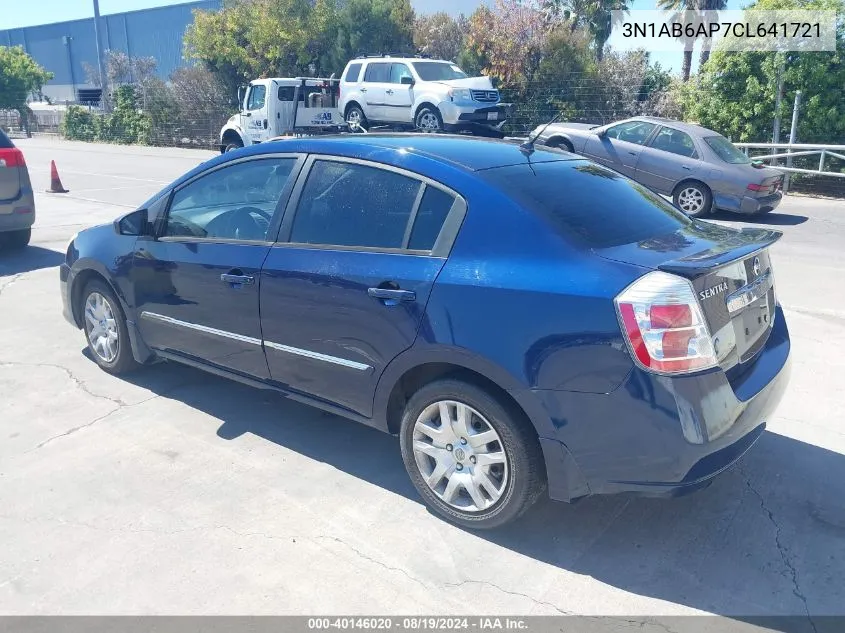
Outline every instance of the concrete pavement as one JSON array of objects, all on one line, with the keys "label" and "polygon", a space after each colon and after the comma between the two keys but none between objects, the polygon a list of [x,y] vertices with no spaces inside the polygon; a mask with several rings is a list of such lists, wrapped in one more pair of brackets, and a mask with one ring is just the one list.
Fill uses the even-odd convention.
[{"label": "concrete pavement", "polygon": [[161,363],[122,379],[106,375],[84,354],[84,336],[61,319],[57,269],[70,236],[81,228],[113,219],[213,153],[201,151],[122,147],[33,139],[20,141],[37,193],[48,186],[49,160],[56,159],[68,195],[37,194],[37,223],[29,250],[0,254],[0,540],[0,614],[325,614],[590,614],[634,617],[691,613],[812,615],[845,614],[845,429],[842,424],[845,324],[845,202],[792,197],[764,220],[786,234],[773,251],[777,290],[787,312],[793,340],[793,376],[790,390],[764,436],[741,464],[700,493],[676,500],[617,497],[591,498],[573,506],[544,502],[516,524],[492,533],[465,533],[427,512],[406,477],[395,438],[281,398],[181,366]]}]

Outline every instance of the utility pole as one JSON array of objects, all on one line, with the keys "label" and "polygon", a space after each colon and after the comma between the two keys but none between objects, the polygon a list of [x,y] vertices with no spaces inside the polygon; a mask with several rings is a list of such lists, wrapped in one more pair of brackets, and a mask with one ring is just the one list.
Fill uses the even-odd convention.
[{"label": "utility pole", "polygon": [[[773,126],[772,144],[779,144],[780,136],[780,113],[783,95],[783,76],[785,61],[781,55],[779,55],[777,70],[775,104],[775,112]],[[774,147],[772,153],[776,155],[777,151]]]},{"label": "utility pole", "polygon": [[[798,117],[802,93],[800,91],[796,91],[792,116],[790,135],[789,141],[790,145],[796,143],[797,133]],[[783,190],[785,194],[788,190],[790,176],[790,172],[787,172],[784,179]],[[792,157],[787,155],[786,165],[788,168],[792,168]],[[790,147],[787,151],[791,154],[792,148]]]},{"label": "utility pole", "polygon": [[96,49],[101,91],[101,103],[105,110],[106,98],[106,92],[107,88],[105,78],[99,30],[100,17],[99,4],[99,0],[93,0],[94,16],[94,29]]}]

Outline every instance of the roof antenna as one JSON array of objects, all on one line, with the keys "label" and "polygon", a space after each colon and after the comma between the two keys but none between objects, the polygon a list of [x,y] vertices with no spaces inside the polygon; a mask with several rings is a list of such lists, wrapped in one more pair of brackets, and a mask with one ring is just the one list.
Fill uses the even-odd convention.
[{"label": "roof antenna", "polygon": [[519,145],[520,150],[524,153],[529,156],[534,152],[534,144],[537,138],[541,136],[551,124],[555,123],[561,116],[563,112],[559,111],[557,115],[551,120],[537,133],[532,136],[530,133],[525,142]]}]

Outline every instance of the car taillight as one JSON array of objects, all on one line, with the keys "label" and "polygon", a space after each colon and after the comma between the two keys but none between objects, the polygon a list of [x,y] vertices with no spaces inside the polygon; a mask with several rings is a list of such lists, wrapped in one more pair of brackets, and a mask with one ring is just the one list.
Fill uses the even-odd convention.
[{"label": "car taillight", "polygon": [[668,374],[686,373],[712,367],[717,364],[710,332],[690,282],[684,278],[658,271],[645,275],[623,291],[615,300],[616,308],[628,346],[634,358],[643,368],[657,373]]},{"label": "car taillight", "polygon": [[25,161],[22,152],[16,148],[0,148],[0,168],[6,167],[10,168],[13,167],[20,167],[25,166]]},{"label": "car taillight", "polygon": [[747,185],[747,189],[751,191],[759,192],[762,191],[769,189],[769,185],[765,185],[759,184],[751,183]]}]

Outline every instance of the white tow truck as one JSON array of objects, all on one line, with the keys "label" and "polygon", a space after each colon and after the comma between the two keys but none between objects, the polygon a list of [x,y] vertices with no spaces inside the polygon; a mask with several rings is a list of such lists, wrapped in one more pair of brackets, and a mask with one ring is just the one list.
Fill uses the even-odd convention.
[{"label": "white tow truck", "polygon": [[347,124],[338,108],[338,80],[333,78],[271,78],[254,80],[244,89],[239,90],[240,112],[232,116],[220,131],[220,151],[225,152],[263,142],[282,136],[301,134],[335,133],[347,130]]}]

